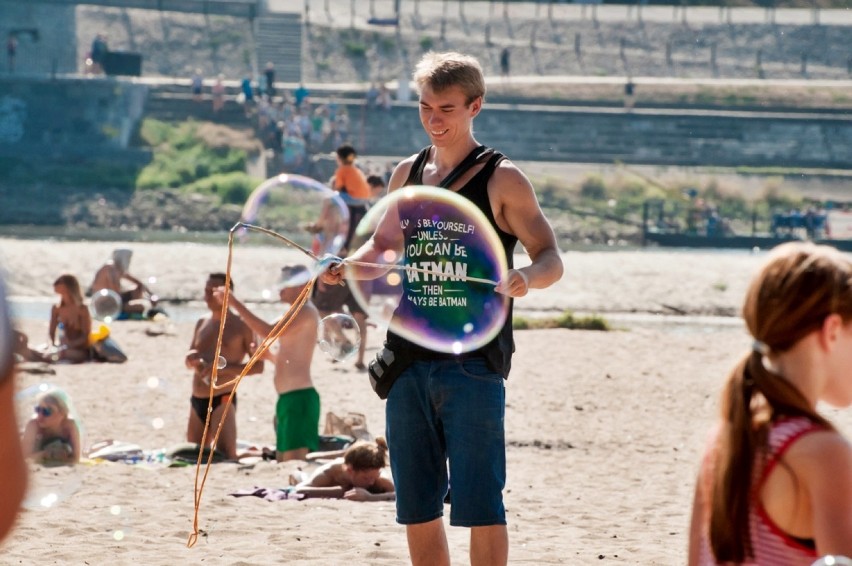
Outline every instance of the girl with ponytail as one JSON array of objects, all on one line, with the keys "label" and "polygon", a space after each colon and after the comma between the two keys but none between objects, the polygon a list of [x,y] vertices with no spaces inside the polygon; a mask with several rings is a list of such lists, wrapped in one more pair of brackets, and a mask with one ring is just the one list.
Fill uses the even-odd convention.
[{"label": "girl with ponytail", "polygon": [[690,533],[689,566],[724,564],[810,565],[820,556],[830,554],[852,556],[852,446],[816,408],[820,400],[840,408],[852,405],[852,262],[833,248],[806,243],[788,243],[775,249],[748,289],[741,314],[754,341],[751,349],[733,369],[722,392],[720,422],[702,461],[695,492]]}]

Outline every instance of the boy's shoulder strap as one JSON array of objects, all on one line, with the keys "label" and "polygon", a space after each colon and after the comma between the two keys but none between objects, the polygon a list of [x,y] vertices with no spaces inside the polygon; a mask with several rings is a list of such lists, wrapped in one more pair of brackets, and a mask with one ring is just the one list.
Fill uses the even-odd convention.
[{"label": "boy's shoulder strap", "polygon": [[422,174],[432,146],[430,145],[422,149],[418,154],[411,168],[407,179],[404,185],[418,184],[422,183]]},{"label": "boy's shoulder strap", "polygon": [[492,174],[500,162],[507,159],[505,155],[498,151],[492,150],[490,156],[483,167],[477,175],[482,177],[487,180]]},{"label": "boy's shoulder strap", "polygon": [[445,188],[449,187],[459,178],[464,174],[473,166],[485,157],[492,154],[494,150],[485,146],[480,145],[472,150],[464,160],[440,182],[438,186]]},{"label": "boy's shoulder strap", "polygon": [[[444,188],[449,187],[472,167],[486,157],[491,157],[485,167],[494,167],[504,156],[494,149],[481,145],[472,150],[437,186]],[[405,185],[418,183],[422,183],[422,174],[432,146],[427,146],[419,152],[412,166],[407,180]]]}]

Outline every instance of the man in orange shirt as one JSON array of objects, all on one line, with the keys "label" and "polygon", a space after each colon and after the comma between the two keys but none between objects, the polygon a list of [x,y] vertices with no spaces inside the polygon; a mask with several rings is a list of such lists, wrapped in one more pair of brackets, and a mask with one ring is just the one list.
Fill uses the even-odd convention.
[{"label": "man in orange shirt", "polygon": [[364,173],[355,165],[356,152],[352,145],[345,144],[336,149],[338,164],[333,181],[333,189],[340,192],[342,199],[346,203],[350,213],[350,223],[346,241],[344,247],[348,249],[353,234],[358,224],[366,213],[366,206],[371,196],[371,188]]}]

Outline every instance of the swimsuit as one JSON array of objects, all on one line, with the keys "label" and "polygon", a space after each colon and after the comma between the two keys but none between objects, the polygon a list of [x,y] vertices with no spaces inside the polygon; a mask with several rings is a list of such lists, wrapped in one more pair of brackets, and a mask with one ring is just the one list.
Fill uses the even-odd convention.
[{"label": "swimsuit", "polygon": [[[191,406],[193,410],[202,422],[206,421],[206,417],[210,403],[210,398],[191,396]],[[236,410],[237,402],[237,398],[236,393],[225,393],[212,398],[211,412],[215,411],[220,406],[223,401],[227,401],[229,395],[233,395],[232,404]]]},{"label": "swimsuit", "polygon": [[320,398],[316,389],[311,387],[292,391],[279,395],[276,407],[276,449],[278,453],[293,450],[306,448],[310,451],[317,451],[319,446],[319,439],[318,428],[320,413]]},{"label": "swimsuit", "polygon": [[[771,519],[757,496],[753,495],[749,511],[749,526],[753,556],[745,561],[743,565],[757,565],[770,564],[774,566],[809,566],[818,558],[814,541],[810,539],[802,539],[794,537],[785,532]],[[789,448],[798,440],[809,433],[824,430],[825,428],[805,417],[787,417],[772,423],[768,435],[768,454],[762,463],[759,456],[754,474],[753,494],[758,494],[767,478]],[[700,566],[717,565],[709,545],[709,538],[706,532],[702,536],[699,561]]]}]

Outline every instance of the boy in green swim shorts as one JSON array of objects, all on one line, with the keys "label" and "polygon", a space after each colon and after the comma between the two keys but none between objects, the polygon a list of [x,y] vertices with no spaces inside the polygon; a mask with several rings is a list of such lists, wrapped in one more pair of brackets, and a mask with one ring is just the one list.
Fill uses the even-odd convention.
[{"label": "boy in green swim shorts", "polygon": [[[297,459],[304,460],[308,453],[318,450],[319,438],[320,398],[312,382],[310,369],[317,338],[320,319],[318,310],[309,299],[293,318],[287,329],[278,340],[279,348],[273,359],[275,368],[274,383],[279,396],[276,407],[276,458],[279,462]],[[279,295],[282,303],[293,304],[312,276],[306,267],[299,265],[283,267],[281,274],[281,287]],[[267,336],[274,326],[253,313],[231,293],[229,303],[251,329],[260,336]],[[224,293],[223,289],[219,295],[220,301]]]}]

